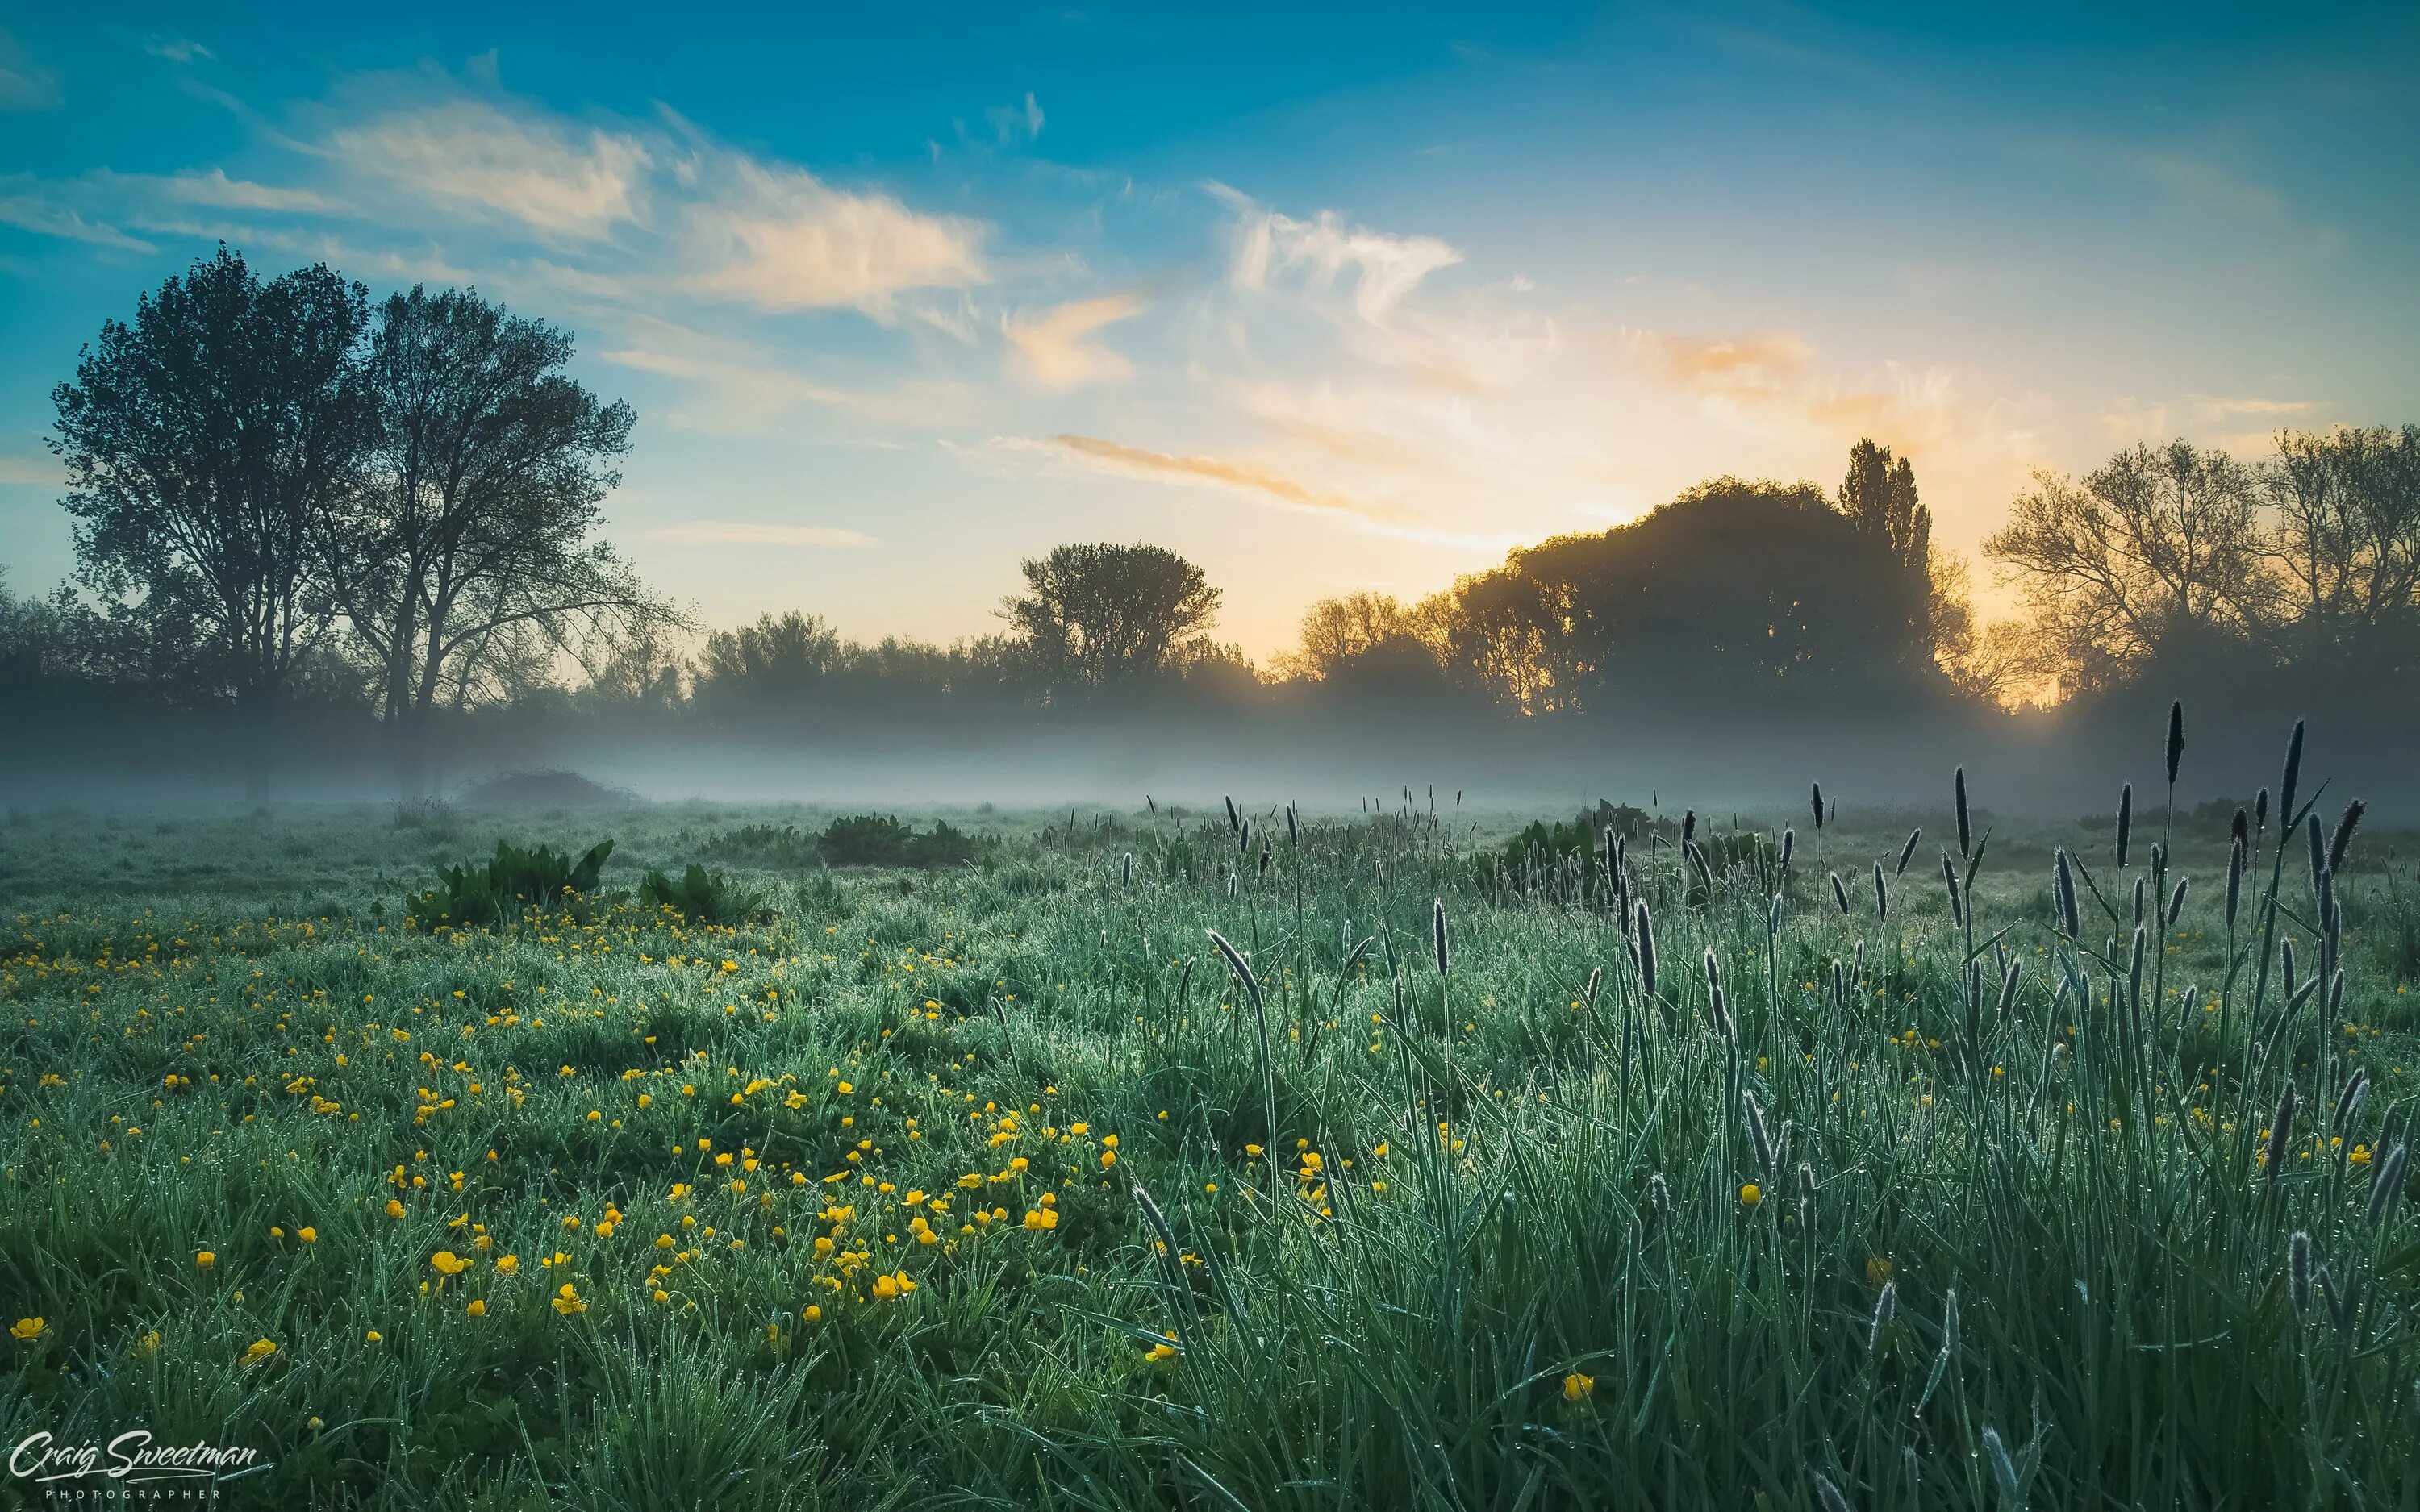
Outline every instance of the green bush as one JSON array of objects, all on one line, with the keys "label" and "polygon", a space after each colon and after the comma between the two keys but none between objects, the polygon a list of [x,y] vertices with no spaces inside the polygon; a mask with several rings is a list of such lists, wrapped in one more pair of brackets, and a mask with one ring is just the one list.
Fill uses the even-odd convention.
[{"label": "green bush", "polygon": [[482,866],[463,865],[440,869],[436,888],[404,899],[405,911],[427,926],[492,927],[516,921],[530,909],[563,907],[582,901],[594,902],[602,867],[614,846],[611,840],[600,842],[577,860],[544,845],[524,849],[500,840],[493,857]]},{"label": "green bush", "polygon": [[721,872],[709,874],[701,864],[690,863],[676,882],[661,871],[650,870],[639,884],[638,902],[649,909],[668,909],[695,923],[730,925],[747,922],[762,917],[766,910],[764,894],[742,890]]},{"label": "green bush", "polygon": [[806,867],[819,858],[816,838],[791,825],[758,824],[746,825],[710,836],[704,847],[708,856],[719,859],[780,867]]},{"label": "green bush", "polygon": [[889,815],[868,814],[834,820],[819,841],[825,861],[833,866],[874,866],[934,868],[961,865],[973,860],[983,847],[978,839],[937,820],[930,833],[919,835],[913,827]]}]

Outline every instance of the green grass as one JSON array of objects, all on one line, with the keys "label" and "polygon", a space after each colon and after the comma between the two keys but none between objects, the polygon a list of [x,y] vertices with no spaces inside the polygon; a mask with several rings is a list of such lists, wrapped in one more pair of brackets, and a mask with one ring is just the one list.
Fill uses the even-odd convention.
[{"label": "green grass", "polygon": [[[0,1337],[0,1439],[104,1440],[129,1427],[256,1447],[270,1467],[222,1487],[225,1504],[465,1507],[1815,1507],[1820,1474],[1859,1510],[2011,1505],[1983,1436],[1999,1438],[2027,1506],[2412,1506],[2420,1225],[2399,1202],[2374,1227],[2365,1210],[2412,1105],[2414,888],[2377,870],[2391,841],[2365,830],[2344,879],[2346,996],[2257,1052],[2266,854],[2231,936],[2219,917],[2225,853],[2180,842],[2195,888],[2175,932],[2151,931],[2139,1035],[2096,955],[2115,931],[2086,894],[2083,949],[2055,933],[2046,858],[2070,846],[2120,917],[2160,817],[2150,803],[2121,878],[2101,828],[2015,825],[1992,838],[1969,933],[1948,918],[1937,844],[1923,845],[1877,919],[1869,867],[1895,864],[1904,825],[1801,829],[1777,935],[1760,888],[1696,884],[1665,845],[1630,850],[1659,947],[1651,997],[1592,874],[1512,878],[1492,870],[1512,823],[1435,828],[1402,816],[1313,819],[1297,848],[1265,809],[1233,895],[1228,824],[1133,814],[951,818],[1002,838],[978,865],[911,873],[751,864],[717,835],[825,817],[697,807],[504,818],[304,811],[237,820],[16,819],[0,859],[13,915],[0,976],[0,1311],[44,1320],[30,1342]],[[400,900],[504,838],[577,852],[615,839],[607,888],[720,855],[766,912],[724,928],[625,904],[458,934],[406,922]],[[2277,933],[2315,955],[2300,838],[2287,847]],[[1202,933],[1214,927],[1248,954],[1265,995],[1269,1062],[1248,998]],[[2276,1180],[2262,1168],[2262,1133],[2289,1076],[2304,1101]],[[2298,1307],[2286,1256],[2299,1230],[2328,1278]],[[2356,1070],[2372,1088],[2332,1145],[2334,1102]],[[1971,936],[1984,967],[1981,1011],[1969,1015],[1960,980]],[[2011,1015],[1996,1013],[2001,948],[2024,968]],[[1765,1171],[1744,1111],[1752,1098],[1779,1153]],[[1429,931],[1441,897],[1453,949],[1440,980]],[[1710,1010],[1705,952],[1717,956],[1730,1034]],[[2067,959],[2092,986],[2052,1010]]]}]

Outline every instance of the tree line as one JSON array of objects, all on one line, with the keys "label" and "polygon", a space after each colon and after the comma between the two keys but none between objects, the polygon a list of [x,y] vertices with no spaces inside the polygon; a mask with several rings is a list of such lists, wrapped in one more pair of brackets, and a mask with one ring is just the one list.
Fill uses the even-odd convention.
[{"label": "tree line", "polygon": [[1215,637],[1222,592],[1181,555],[1153,544],[1068,543],[1023,563],[996,633],[948,643],[852,640],[817,614],[793,610],[704,635],[599,534],[636,415],[570,378],[571,333],[460,289],[412,288],[381,301],[322,265],[264,279],[224,246],[105,325],[53,397],[78,567],[47,601],[0,595],[0,682],[230,712],[267,760],[283,720],[302,707],[377,719],[407,793],[431,785],[446,723],[501,708],[622,708],[734,725],[810,721],[936,700],[1100,708],[1133,700],[1490,708],[1531,717],[1622,710],[2002,708],[2029,700],[2086,710],[2154,684],[2161,697],[2335,687],[2406,710],[2420,639],[2420,426],[2281,433],[2257,460],[2180,440],[2129,447],[2084,475],[2039,474],[1983,550],[2024,605],[2019,618],[1980,624],[1963,562],[1936,548],[1912,459],[1861,440],[1836,487],[1718,477],[1627,525],[1542,541],[1417,602],[1360,592],[1311,605],[1294,648],[1264,670]]}]

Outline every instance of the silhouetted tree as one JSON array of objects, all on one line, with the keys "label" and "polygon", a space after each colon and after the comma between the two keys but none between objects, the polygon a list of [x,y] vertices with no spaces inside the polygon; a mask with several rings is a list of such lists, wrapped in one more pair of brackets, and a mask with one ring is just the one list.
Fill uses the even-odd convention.
[{"label": "silhouetted tree", "polygon": [[1421,625],[1415,611],[1389,594],[1361,591],[1314,602],[1300,619],[1297,650],[1280,657],[1278,671],[1288,676],[1314,682],[1348,673],[1375,662],[1404,658],[1435,665],[1419,634]]},{"label": "silhouetted tree", "polygon": [[1003,599],[1001,613],[1020,632],[1037,667],[1055,684],[1099,687],[1166,671],[1186,641],[1214,623],[1221,591],[1209,585],[1202,569],[1169,549],[1155,545],[1068,544],[1021,564],[1028,592]]},{"label": "silhouetted tree", "polygon": [[472,291],[414,289],[382,303],[365,362],[365,379],[380,407],[374,466],[364,486],[328,517],[320,538],[331,593],[372,662],[380,710],[395,736],[400,781],[410,794],[429,780],[428,716],[550,679],[553,663],[566,655],[610,661],[620,639],[677,618],[607,543],[594,539],[602,500],[620,481],[610,462],[627,451],[635,414],[626,403],[605,403],[563,372],[574,350],[571,335],[542,321],[515,316]]},{"label": "silhouetted tree", "polygon": [[2264,549],[2274,577],[2265,626],[2282,660],[2299,664],[2331,663],[2340,671],[2371,675],[2411,669],[2420,641],[2420,425],[2280,434],[2276,455],[2260,472],[2272,521]]},{"label": "silhouetted tree", "polygon": [[1863,438],[1851,448],[1847,472],[1836,495],[1836,505],[1859,532],[1878,544],[1893,568],[1880,586],[1893,597],[1892,610],[1904,624],[1902,653],[1914,666],[1931,662],[1936,650],[1930,509],[1920,503],[1911,462]]},{"label": "silhouetted tree", "polygon": [[106,321],[97,343],[83,349],[75,379],[54,390],[56,418],[51,445],[67,466],[79,581],[102,601],[116,632],[144,647],[163,676],[210,696],[230,696],[261,736],[251,778],[256,790],[264,779],[270,728],[297,673],[328,631],[333,611],[317,571],[319,523],[359,480],[376,409],[353,355],[367,318],[366,289],[317,264],[263,284],[240,255],[224,247],[139,301],[132,322]]},{"label": "silhouetted tree", "polygon": [[0,563],[0,687],[22,688],[39,683],[83,676],[92,671],[92,650],[85,638],[86,629],[70,603],[19,596],[9,590],[6,565]]},{"label": "silhouetted tree", "polygon": [[2255,476],[2225,453],[2174,440],[2155,448],[2137,444],[2081,480],[2039,472],[2035,488],[2013,502],[2010,522],[1985,542],[1984,552],[2017,579],[2024,596],[2038,653],[2070,693],[2122,687],[2154,661],[2209,665],[2225,656],[2260,614],[2264,589]]},{"label": "silhouetted tree", "polygon": [[823,617],[792,611],[779,615],[767,613],[752,624],[731,630],[711,632],[706,639],[694,669],[695,697],[702,705],[724,713],[805,704],[842,663],[842,639]]},{"label": "silhouetted tree", "polygon": [[1511,553],[1504,566],[1457,583],[1444,637],[1450,666],[1499,702],[1533,713],[1604,706],[1628,697],[1655,698],[1668,704],[1793,691],[1905,693],[1931,670],[1911,672],[1900,561],[1879,536],[1861,529],[1809,484],[1783,485],[1720,478],[1699,486],[1637,522],[1597,534],[1562,537]]}]

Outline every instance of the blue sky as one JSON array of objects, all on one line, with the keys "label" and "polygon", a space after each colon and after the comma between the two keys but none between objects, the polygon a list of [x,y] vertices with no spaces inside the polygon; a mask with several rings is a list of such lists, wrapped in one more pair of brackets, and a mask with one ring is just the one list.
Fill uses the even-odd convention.
[{"label": "blue sky", "polygon": [[2419,110],[2406,72],[2420,29],[2409,9],[2194,7],[1902,15],[1876,7],[1483,8],[783,8],[752,19],[627,8],[480,6],[361,19],[339,8],[101,8],[8,15],[0,38],[0,554],[19,593],[48,587],[71,566],[46,431],[50,392],[102,321],[224,238],[271,270],[322,257],[379,290],[462,281],[578,332],[582,378],[642,413],[611,534],[712,625],[803,607],[861,636],[982,634],[1020,558],[1070,538],[1155,539],[1194,557],[1228,593],[1221,632],[1265,656],[1311,598],[1364,586],[1418,595],[1523,542],[1630,517],[1715,472],[1837,480],[1848,443],[1869,434],[1912,455],[1947,546],[1971,550],[2035,467],[2082,468],[2131,440],[2176,434],[2257,452],[2276,426],[2420,420]]}]

